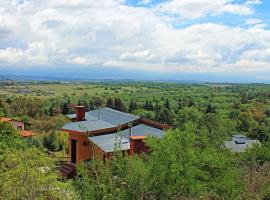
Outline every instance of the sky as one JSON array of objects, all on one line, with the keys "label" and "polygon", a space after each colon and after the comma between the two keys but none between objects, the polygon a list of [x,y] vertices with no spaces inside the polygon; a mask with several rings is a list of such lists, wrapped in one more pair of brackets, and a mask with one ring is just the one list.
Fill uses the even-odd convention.
[{"label": "sky", "polygon": [[270,0],[147,0],[25,0],[0,0],[0,71],[14,74],[40,76],[62,76],[90,78],[110,78],[155,79],[196,80],[220,82],[263,82],[270,83]]}]

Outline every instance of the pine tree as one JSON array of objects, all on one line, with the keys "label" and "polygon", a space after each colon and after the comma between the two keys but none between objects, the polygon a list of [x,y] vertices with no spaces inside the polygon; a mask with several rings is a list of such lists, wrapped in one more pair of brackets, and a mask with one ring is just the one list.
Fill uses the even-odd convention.
[{"label": "pine tree", "polygon": [[120,98],[115,98],[114,102],[115,106],[115,109],[123,112],[126,112],[126,110],[125,106]]},{"label": "pine tree", "polygon": [[88,106],[89,104],[88,108],[89,106],[89,110],[93,110],[94,108],[94,104],[92,99],[90,99]]},{"label": "pine tree", "polygon": [[113,99],[110,97],[107,99],[106,106],[106,107],[113,108],[115,107]]},{"label": "pine tree", "polygon": [[138,106],[135,100],[131,99],[129,107],[129,113],[131,113],[133,111],[138,109]]},{"label": "pine tree", "polygon": [[159,118],[160,112],[160,108],[159,103],[157,100],[155,103],[155,110],[154,108],[155,112],[155,119],[158,120]]},{"label": "pine tree", "polygon": [[170,104],[168,99],[167,98],[164,104],[164,107],[168,109],[169,111],[170,109]]}]

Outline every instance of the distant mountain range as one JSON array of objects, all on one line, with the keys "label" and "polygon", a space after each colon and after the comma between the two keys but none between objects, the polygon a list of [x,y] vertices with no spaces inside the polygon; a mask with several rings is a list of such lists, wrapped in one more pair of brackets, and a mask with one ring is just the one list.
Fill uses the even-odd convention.
[{"label": "distant mountain range", "polygon": [[270,84],[270,78],[263,79],[252,76],[252,74],[243,74],[201,73],[180,73],[158,72],[154,72],[133,70],[111,69],[92,68],[84,69],[77,68],[77,69],[67,67],[53,68],[17,68],[7,67],[6,68],[0,67],[0,81],[2,76],[10,79],[21,80],[48,81],[119,81],[123,82],[132,81],[140,81],[163,82],[185,83],[190,84],[197,84],[209,82],[210,83],[266,83]]}]

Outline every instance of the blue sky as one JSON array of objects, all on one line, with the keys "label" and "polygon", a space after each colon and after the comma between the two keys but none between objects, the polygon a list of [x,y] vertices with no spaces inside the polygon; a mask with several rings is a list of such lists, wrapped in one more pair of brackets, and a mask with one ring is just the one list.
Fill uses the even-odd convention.
[{"label": "blue sky", "polygon": [[231,82],[270,82],[270,1],[264,0],[139,0],[45,0],[41,1],[31,0],[0,0],[0,71],[36,76],[40,75],[57,76],[81,76],[85,78],[130,78],[153,79],[176,79]]}]

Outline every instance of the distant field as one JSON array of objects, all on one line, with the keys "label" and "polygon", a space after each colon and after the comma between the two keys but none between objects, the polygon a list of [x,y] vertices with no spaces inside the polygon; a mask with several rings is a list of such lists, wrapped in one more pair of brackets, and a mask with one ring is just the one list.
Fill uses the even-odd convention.
[{"label": "distant field", "polygon": [[63,82],[35,82],[27,83],[21,82],[26,86],[18,85],[0,86],[0,96],[5,98],[22,96],[27,97],[38,97],[47,99],[68,96],[72,102],[78,102],[78,100],[90,100],[92,96],[99,97],[105,100],[111,97],[120,97],[127,108],[131,99],[135,99],[138,104],[143,104],[147,101],[154,103],[160,101],[164,102],[165,98],[170,101],[172,108],[176,109],[179,103],[184,99],[189,99],[199,104],[210,101],[215,103],[217,108],[226,106],[228,109],[231,102],[238,99],[243,92],[247,92],[257,97],[258,96],[265,95],[265,99],[270,90],[270,85],[244,84],[187,84],[148,82],[71,82],[67,83]]},{"label": "distant field", "polygon": [[6,95],[19,96],[31,96],[50,97],[61,96],[65,95],[80,96],[86,93],[92,95],[98,95],[96,96],[103,95],[116,94],[127,93],[131,93],[144,89],[131,86],[107,86],[92,84],[87,84],[61,83],[57,83],[53,84],[49,83],[47,84],[36,84],[24,86],[2,86],[1,89],[1,95],[8,96]]}]

